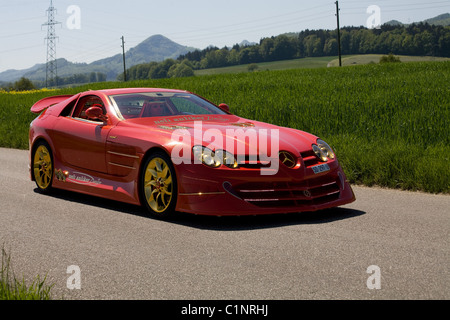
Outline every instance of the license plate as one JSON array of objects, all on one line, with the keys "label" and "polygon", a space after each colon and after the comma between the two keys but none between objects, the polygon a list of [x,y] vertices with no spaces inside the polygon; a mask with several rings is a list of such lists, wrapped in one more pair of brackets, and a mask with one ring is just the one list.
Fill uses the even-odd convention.
[{"label": "license plate", "polygon": [[329,165],[325,163],[326,164],[322,164],[314,166],[312,168],[315,174],[321,173],[322,172],[329,171],[330,169]]}]

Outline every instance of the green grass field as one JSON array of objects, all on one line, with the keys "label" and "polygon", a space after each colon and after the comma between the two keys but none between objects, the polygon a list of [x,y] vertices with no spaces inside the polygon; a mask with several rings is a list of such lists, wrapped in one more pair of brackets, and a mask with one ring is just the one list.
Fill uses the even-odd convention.
[{"label": "green grass field", "polygon": [[[320,57],[318,58],[305,58],[289,60],[276,61],[272,62],[256,63],[257,68],[256,71],[267,71],[295,69],[316,68],[322,68],[327,67],[328,63],[337,57]],[[248,72],[248,64],[241,65],[218,68],[214,68],[198,70],[194,71],[196,76],[204,75],[225,74],[235,73]]]},{"label": "green grass field", "polygon": [[118,87],[156,87],[185,89],[196,93],[218,104],[224,102],[230,105],[232,112],[243,117],[295,128],[316,134],[326,140],[335,150],[346,174],[352,183],[439,193],[450,193],[449,141],[450,95],[450,61],[436,62],[417,62],[380,65],[373,64],[339,68],[302,68],[290,70],[279,70],[252,72],[207,75],[189,78],[167,79],[129,82],[93,84],[71,89],[63,89],[53,92],[40,92],[25,94],[0,93],[0,146],[23,149],[28,148],[27,136],[30,121],[36,116],[28,111],[34,102],[46,96],[60,94],[75,93],[83,90]]},{"label": "green grass field", "polygon": [[[369,54],[365,55],[357,55],[343,56],[341,60],[342,66],[361,65],[374,63],[378,63],[383,55],[381,54]],[[407,56],[399,55],[395,57],[399,57],[401,62],[418,62],[441,61],[450,61],[450,58],[433,57],[429,56],[424,57],[412,56]],[[330,59],[329,66],[331,67],[335,67],[339,66],[339,60],[335,58],[336,59]]]},{"label": "green grass field", "polygon": [[[316,57],[314,58],[305,58],[259,63],[251,64],[257,66],[256,71],[272,71],[277,70],[300,69],[322,68],[329,67],[339,67],[339,61],[338,57]],[[378,63],[383,55],[381,54],[369,54],[365,55],[345,55],[341,57],[342,66],[348,66]],[[218,68],[195,70],[195,76],[222,74],[249,72],[249,64],[241,65]],[[398,56],[402,62],[418,62],[441,61],[450,61],[450,58],[430,57],[406,56]]]}]

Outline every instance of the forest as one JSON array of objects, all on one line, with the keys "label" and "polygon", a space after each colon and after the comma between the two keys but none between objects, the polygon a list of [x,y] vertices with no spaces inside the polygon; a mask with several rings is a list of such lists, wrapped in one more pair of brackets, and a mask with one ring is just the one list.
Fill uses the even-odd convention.
[{"label": "forest", "polygon": [[[224,66],[308,57],[333,56],[338,55],[337,30],[306,30],[301,32],[297,36],[285,35],[261,39],[260,43],[252,46],[242,47],[235,45],[230,49],[226,47],[222,49],[211,47],[204,50],[191,52],[179,57],[180,61],[187,59],[194,63],[194,67],[199,69]],[[425,23],[420,23],[407,26],[396,26],[384,25],[379,29],[369,29],[362,27],[349,27],[340,29],[341,51],[342,55],[355,54],[387,54],[391,53],[399,55],[424,56],[450,57],[450,26],[436,26]]]}]

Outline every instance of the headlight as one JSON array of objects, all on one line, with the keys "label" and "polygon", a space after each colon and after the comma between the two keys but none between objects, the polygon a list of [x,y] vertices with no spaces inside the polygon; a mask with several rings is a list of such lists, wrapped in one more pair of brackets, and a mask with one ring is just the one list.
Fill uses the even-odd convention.
[{"label": "headlight", "polygon": [[194,157],[201,161],[204,164],[210,167],[214,168],[220,166],[221,164],[215,156],[215,154],[211,149],[201,146],[194,146],[192,150],[193,150]]},{"label": "headlight", "polygon": [[209,167],[216,168],[222,165],[222,164],[230,168],[237,168],[238,164],[233,154],[223,150],[218,150],[215,152],[208,148],[202,146],[196,145],[198,146],[194,146],[192,150],[195,158],[196,158]]},{"label": "headlight", "polygon": [[324,141],[320,139],[319,139],[315,142],[318,144],[314,144],[313,143],[312,148],[318,158],[324,162],[328,161],[330,159],[334,159],[335,155],[333,151],[329,145]]},{"label": "headlight", "polygon": [[234,156],[234,155],[227,151],[222,150],[218,150],[215,152],[216,158],[218,158],[220,162],[230,168],[234,168],[233,169],[238,167],[238,164]]}]

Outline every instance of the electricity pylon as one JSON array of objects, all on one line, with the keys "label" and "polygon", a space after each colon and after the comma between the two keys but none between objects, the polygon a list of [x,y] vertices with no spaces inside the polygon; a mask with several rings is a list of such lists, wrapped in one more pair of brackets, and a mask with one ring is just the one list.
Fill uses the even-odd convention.
[{"label": "electricity pylon", "polygon": [[50,1],[50,6],[47,10],[48,20],[46,23],[42,24],[42,26],[47,26],[47,36],[45,39],[47,42],[47,50],[46,73],[46,87],[53,86],[57,86],[57,72],[56,49],[56,40],[57,38],[55,30],[55,25],[60,24],[60,22],[55,21],[56,9],[53,5],[53,0]]}]

